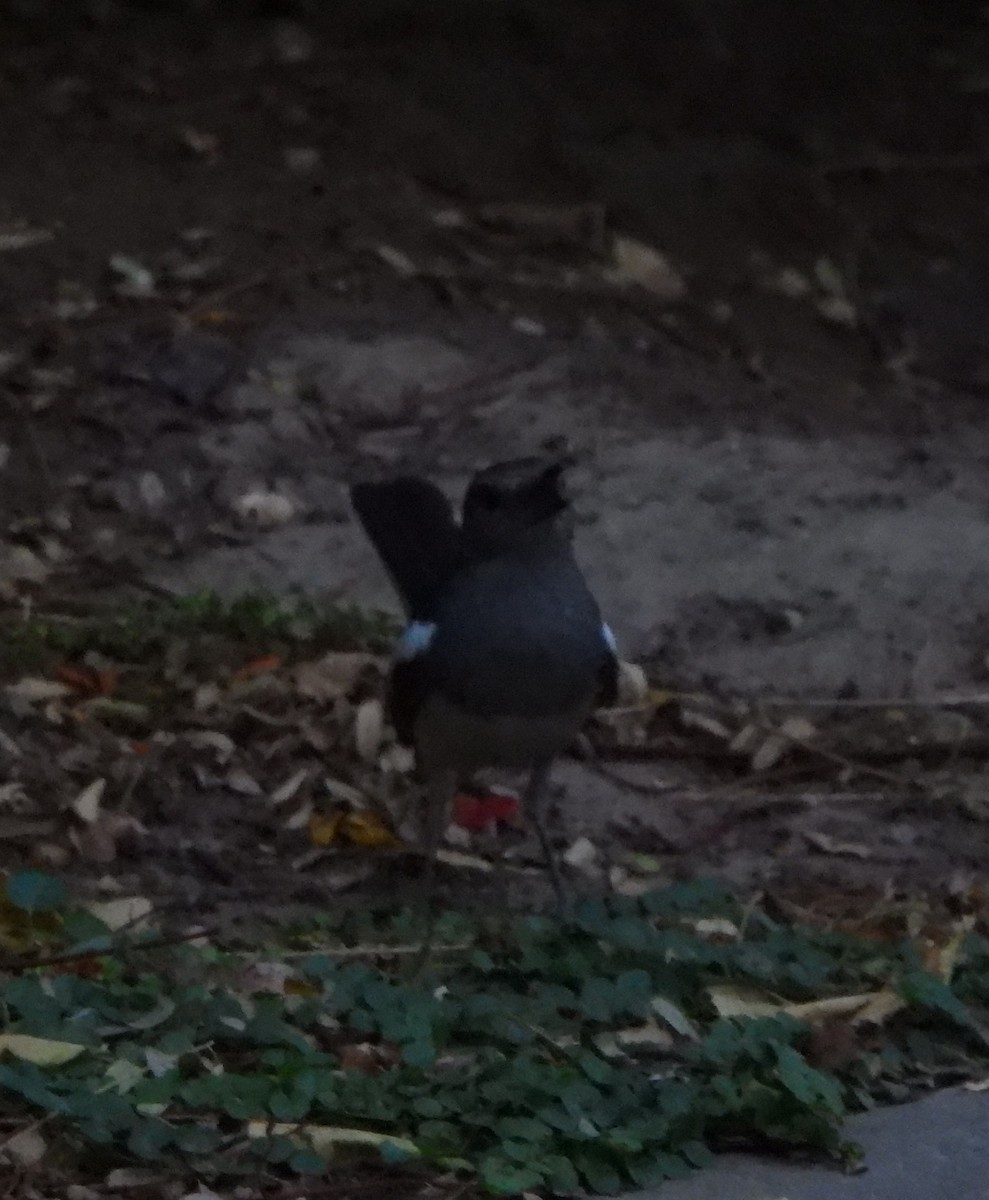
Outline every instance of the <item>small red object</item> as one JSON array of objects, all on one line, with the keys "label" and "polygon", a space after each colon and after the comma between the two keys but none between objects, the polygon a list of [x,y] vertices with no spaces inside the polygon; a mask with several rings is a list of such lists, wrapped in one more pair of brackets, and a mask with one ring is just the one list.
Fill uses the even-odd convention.
[{"label": "small red object", "polygon": [[453,819],[456,824],[472,832],[477,832],[492,824],[501,822],[512,823],[518,819],[520,807],[518,797],[497,793],[489,792],[481,794],[459,793],[455,796],[453,804]]}]

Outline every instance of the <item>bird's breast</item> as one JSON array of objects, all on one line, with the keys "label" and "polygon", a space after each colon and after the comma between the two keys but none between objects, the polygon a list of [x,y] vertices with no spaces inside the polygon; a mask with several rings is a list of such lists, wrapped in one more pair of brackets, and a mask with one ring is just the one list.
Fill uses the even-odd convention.
[{"label": "bird's breast", "polygon": [[487,767],[517,769],[530,768],[563,752],[569,747],[589,713],[590,705],[569,709],[561,714],[536,716],[503,715],[483,716],[465,709],[442,694],[434,693],[423,705],[415,724],[415,742],[420,763],[426,771],[453,770],[465,774]]}]

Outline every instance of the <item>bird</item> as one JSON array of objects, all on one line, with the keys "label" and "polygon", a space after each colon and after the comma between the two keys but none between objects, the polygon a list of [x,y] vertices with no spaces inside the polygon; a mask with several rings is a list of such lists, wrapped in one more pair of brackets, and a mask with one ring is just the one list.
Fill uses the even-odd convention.
[{"label": "bird", "polygon": [[408,621],[395,649],[389,678],[388,712],[399,741],[414,750],[418,772],[427,785],[423,831],[427,896],[432,895],[435,860],[459,782],[482,768],[511,768],[529,772],[520,808],[536,833],[561,909],[567,903],[562,874],[542,817],[553,761],[568,749],[595,707],[614,703],[618,678],[617,645],[576,560],[572,543],[573,513],[562,483],[573,460],[563,453],[534,455],[497,462],[477,472],[467,486],[459,522],[446,495],[433,483],[416,475],[354,484],[350,490],[352,505],[401,600]]}]

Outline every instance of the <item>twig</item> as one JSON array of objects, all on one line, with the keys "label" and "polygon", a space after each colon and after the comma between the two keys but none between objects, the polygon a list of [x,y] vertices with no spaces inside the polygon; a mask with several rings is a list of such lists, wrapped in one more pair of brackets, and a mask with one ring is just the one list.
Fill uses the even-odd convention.
[{"label": "twig", "polygon": [[628,779],[619,772],[608,767],[596,755],[585,760],[590,769],[600,777],[621,787],[635,794],[649,796],[668,795],[677,790],[678,785],[674,783],[644,783]]},{"label": "twig", "polygon": [[[113,945],[105,949],[84,949],[28,958],[24,956],[0,957],[0,971],[20,972],[72,962],[118,956],[126,952],[155,950],[184,943],[209,935],[217,930],[219,926],[205,926],[181,934],[161,936],[141,942],[135,942]],[[140,919],[146,919],[145,913]]]},{"label": "twig", "polygon": [[953,694],[942,697],[922,699],[872,697],[868,698],[842,699],[820,697],[804,698],[772,697],[760,698],[759,703],[767,707],[855,709],[878,709],[903,708],[933,710],[968,705],[989,706],[989,692],[982,691],[970,694]]},{"label": "twig", "polygon": [[[306,950],[280,952],[279,957],[285,959],[298,959],[321,955],[335,959],[392,958],[411,956],[422,952],[423,942],[395,946],[381,945],[364,945],[351,947],[329,948],[314,948]],[[474,948],[475,943],[471,940],[462,942],[433,944],[430,948],[433,952],[459,953]],[[234,952],[241,955],[249,955],[256,959],[258,954],[256,950]]]}]

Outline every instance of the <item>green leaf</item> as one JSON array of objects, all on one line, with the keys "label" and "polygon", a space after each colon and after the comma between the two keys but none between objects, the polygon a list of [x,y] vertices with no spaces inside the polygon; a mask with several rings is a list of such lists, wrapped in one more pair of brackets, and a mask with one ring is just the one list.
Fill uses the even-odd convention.
[{"label": "green leaf", "polygon": [[572,1195],[578,1191],[580,1184],[580,1180],[577,1170],[571,1160],[561,1155],[550,1155],[542,1161],[542,1169],[553,1192],[559,1195]]},{"label": "green leaf", "polygon": [[435,1047],[428,1041],[414,1041],[403,1045],[402,1050],[402,1057],[406,1064],[413,1067],[427,1068],[432,1065],[436,1057]]},{"label": "green leaf", "polygon": [[147,1160],[158,1158],[164,1149],[173,1142],[174,1129],[163,1121],[156,1119],[149,1119],[143,1121],[134,1128],[128,1140],[128,1149],[137,1157]]},{"label": "green leaf", "polygon": [[287,1162],[288,1167],[297,1174],[319,1176],[326,1173],[326,1165],[320,1156],[309,1150],[296,1150],[289,1158]]},{"label": "green leaf", "polygon": [[589,1051],[584,1051],[580,1055],[578,1060],[581,1068],[591,1081],[599,1084],[605,1083],[614,1077],[615,1069],[606,1059]]},{"label": "green leaf", "polygon": [[543,1182],[543,1175],[536,1167],[524,1166],[499,1156],[493,1155],[481,1161],[479,1172],[480,1178],[485,1187],[496,1194],[513,1196],[539,1187]]},{"label": "green leaf", "polygon": [[586,980],[581,990],[580,997],[580,1003],[585,1016],[591,1020],[606,1022],[610,1020],[614,1014],[616,1007],[615,989],[613,983],[608,979],[601,977],[593,977]]},{"label": "green leaf", "polygon": [[963,1027],[970,1027],[972,1023],[971,1014],[949,985],[936,976],[926,972],[916,971],[908,974],[900,981],[899,992],[908,1003],[920,1005],[942,1013],[949,1017]]},{"label": "green leaf", "polygon": [[6,885],[6,897],[14,907],[29,913],[49,911],[63,907],[67,900],[67,893],[63,881],[46,873],[34,870],[28,870],[13,874],[8,879]]},{"label": "green leaf", "polygon": [[294,1093],[289,1093],[283,1090],[275,1090],[270,1096],[268,1104],[269,1110],[275,1119],[282,1122],[294,1122],[303,1120],[308,1113],[311,1104],[307,1097]]},{"label": "green leaf", "polygon": [[216,1130],[206,1125],[184,1125],[176,1128],[174,1140],[177,1147],[184,1153],[194,1155],[207,1155],[215,1151],[222,1141],[221,1136]]},{"label": "green leaf", "polygon": [[840,1088],[834,1079],[811,1067],[796,1050],[789,1046],[778,1046],[777,1051],[778,1074],[781,1082],[796,1099],[808,1107],[822,1106],[836,1115],[843,1114],[843,1105]]},{"label": "green leaf", "polygon": [[577,1168],[591,1189],[599,1194],[612,1195],[622,1190],[623,1180],[613,1161],[605,1154],[596,1150],[582,1150],[573,1157]]}]

